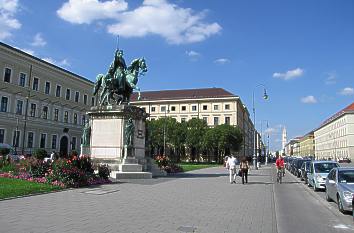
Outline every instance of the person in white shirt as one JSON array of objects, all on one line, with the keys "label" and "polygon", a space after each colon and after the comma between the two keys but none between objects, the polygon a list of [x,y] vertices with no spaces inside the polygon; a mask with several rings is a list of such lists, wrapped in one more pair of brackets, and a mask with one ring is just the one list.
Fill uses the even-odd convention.
[{"label": "person in white shirt", "polygon": [[235,183],[236,183],[236,159],[233,154],[231,157],[229,157],[226,163],[226,165],[229,170],[229,174],[230,184]]}]

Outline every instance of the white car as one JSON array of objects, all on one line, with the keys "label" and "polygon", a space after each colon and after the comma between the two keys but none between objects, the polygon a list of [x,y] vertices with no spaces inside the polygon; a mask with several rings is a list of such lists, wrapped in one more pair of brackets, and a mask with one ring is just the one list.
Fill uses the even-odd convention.
[{"label": "white car", "polygon": [[334,161],[312,161],[310,165],[308,174],[307,175],[308,182],[308,186],[312,186],[314,190],[314,191],[318,191],[320,189],[324,189],[326,188],[325,184],[328,174],[333,168],[338,167],[340,167],[338,163]]}]

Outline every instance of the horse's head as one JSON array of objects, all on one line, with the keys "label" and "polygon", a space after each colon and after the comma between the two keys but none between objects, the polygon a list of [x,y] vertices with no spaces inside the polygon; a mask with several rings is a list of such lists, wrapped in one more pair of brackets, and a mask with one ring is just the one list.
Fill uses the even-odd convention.
[{"label": "horse's head", "polygon": [[139,66],[143,73],[144,71],[144,73],[147,72],[147,66],[144,58],[140,58],[139,61]]}]

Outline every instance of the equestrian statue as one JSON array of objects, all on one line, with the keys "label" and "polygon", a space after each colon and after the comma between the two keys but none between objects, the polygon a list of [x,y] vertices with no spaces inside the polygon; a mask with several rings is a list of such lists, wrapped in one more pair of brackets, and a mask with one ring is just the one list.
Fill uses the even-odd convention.
[{"label": "equestrian statue", "polygon": [[138,93],[138,99],[140,100],[141,96],[140,89],[137,85],[138,79],[139,76],[144,75],[147,71],[147,66],[144,58],[134,59],[128,67],[126,65],[123,55],[124,55],[122,50],[117,49],[115,53],[114,59],[106,75],[102,74],[97,75],[93,95],[98,96],[99,104],[102,105],[111,105],[114,103],[118,105],[125,104],[129,104],[130,100],[130,97],[135,89]]}]

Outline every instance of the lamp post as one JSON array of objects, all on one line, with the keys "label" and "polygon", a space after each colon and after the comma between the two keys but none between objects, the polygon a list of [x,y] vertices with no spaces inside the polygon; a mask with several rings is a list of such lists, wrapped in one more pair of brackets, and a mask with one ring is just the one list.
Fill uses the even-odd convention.
[{"label": "lamp post", "polygon": [[265,147],[265,165],[269,164],[268,163],[269,149],[269,124],[268,120],[262,120],[261,123],[261,136],[262,140],[264,138],[263,127],[263,122],[266,122],[266,126],[267,138],[267,145]]},{"label": "lamp post", "polygon": [[259,84],[255,86],[253,90],[252,100],[253,110],[253,118],[254,126],[253,130],[254,146],[253,165],[255,170],[256,169],[257,171],[258,167],[257,164],[258,160],[257,155],[257,149],[256,142],[257,144],[256,129],[256,118],[255,101],[255,88],[258,87],[262,86],[264,88],[264,92],[263,97],[266,101],[269,97],[266,91],[265,85],[261,84]]},{"label": "lamp post", "polygon": [[169,106],[167,110],[165,106],[165,112],[164,110],[165,116],[164,122],[163,137],[163,146],[164,144],[163,151],[163,155],[166,155],[166,127],[167,117],[167,113],[169,113]]}]

